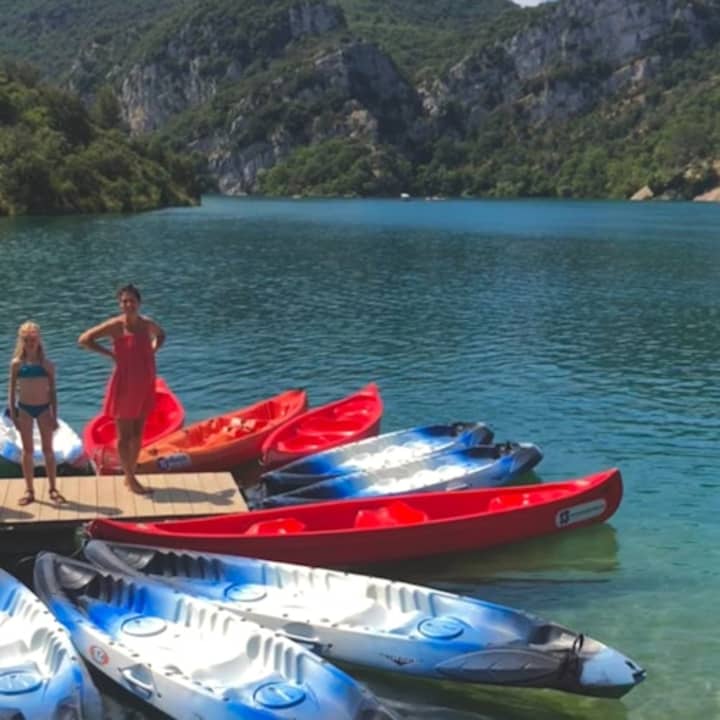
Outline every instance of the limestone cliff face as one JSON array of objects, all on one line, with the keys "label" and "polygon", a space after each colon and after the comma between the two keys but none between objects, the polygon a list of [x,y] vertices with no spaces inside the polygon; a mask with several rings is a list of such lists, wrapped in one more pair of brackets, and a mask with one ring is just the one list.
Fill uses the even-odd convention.
[{"label": "limestone cliff face", "polygon": [[655,74],[667,55],[668,43],[687,43],[697,48],[706,42],[705,14],[701,5],[672,0],[560,0],[540,21],[505,42],[467,58],[456,66],[430,92],[425,104],[436,108],[451,100],[459,102],[466,112],[470,128],[478,126],[488,112],[502,104],[519,103],[533,124],[566,118],[592,107],[599,99],[640,85]]},{"label": "limestone cliff face", "polygon": [[328,0],[306,0],[275,16],[271,25],[264,27],[261,41],[241,41],[221,27],[225,19],[185,25],[148,58],[132,66],[122,77],[120,99],[126,121],[135,134],[157,129],[177,114],[210,101],[222,87],[244,78],[259,56],[265,64],[283,55],[295,39],[328,35],[328,41],[314,45],[296,69],[285,68],[259,91],[248,90],[224,115],[223,127],[210,128],[193,141],[193,148],[203,152],[222,192],[237,195],[255,191],[259,174],[288,156],[295,148],[339,137],[359,138],[371,144],[388,143],[404,150],[451,134],[459,135],[481,128],[488,115],[499,108],[511,107],[533,125],[562,120],[587,111],[606,98],[637,93],[682,49],[701,47],[713,40],[707,12],[718,14],[718,0],[557,0],[516,35],[467,57],[436,81],[414,89],[399,73],[392,59],[373,45],[351,38],[340,42],[338,29],[345,29],[343,13]]},{"label": "limestone cliff face", "polygon": [[[221,45],[215,39],[221,36],[227,22],[226,18],[218,18],[218,27],[210,21],[200,27],[189,23],[150,60],[135,64],[121,82],[120,98],[125,118],[132,132],[141,133],[159,128],[171,117],[189,108],[204,103],[215,95],[219,83],[238,79],[253,60],[254,49],[243,43]],[[320,2],[304,2],[296,5],[279,17],[267,28],[263,51],[270,56],[281,54],[290,43],[306,35],[323,34],[342,26],[344,22],[341,11],[336,7]]]},{"label": "limestone cliff face", "polygon": [[[220,191],[226,194],[239,195],[250,193],[256,188],[259,173],[272,167],[299,146],[311,144],[338,137],[362,139],[370,143],[385,142],[403,142],[406,135],[410,135],[420,109],[417,93],[399,73],[393,62],[372,44],[358,42],[346,44],[341,48],[317,57],[301,91],[302,101],[312,107],[320,108],[334,106],[334,111],[314,113],[302,123],[278,123],[261,141],[243,142],[255,114],[261,112],[257,97],[244,97],[236,104],[229,130],[198,141],[192,148],[207,154],[210,172],[216,177]],[[272,92],[280,97],[288,97],[292,78],[277,78]]]}]

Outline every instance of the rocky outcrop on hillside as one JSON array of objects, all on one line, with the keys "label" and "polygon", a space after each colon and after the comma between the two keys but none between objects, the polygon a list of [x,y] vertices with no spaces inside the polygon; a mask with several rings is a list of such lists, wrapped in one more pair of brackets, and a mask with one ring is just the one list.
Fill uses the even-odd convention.
[{"label": "rocky outcrop on hillside", "polygon": [[[249,128],[263,111],[262,98],[250,96],[244,98],[233,107],[229,130],[196,142],[192,148],[207,153],[210,171],[217,179],[220,192],[231,195],[245,194],[255,189],[259,173],[272,167],[298,146],[312,144],[339,137],[361,139],[369,143],[390,142],[401,144],[411,140],[418,131],[416,124],[421,105],[415,90],[399,73],[391,59],[369,43],[355,42],[317,57],[311,69],[307,69],[300,93],[294,95],[296,101],[300,94],[304,104],[319,111],[311,114],[301,123],[280,123],[274,128],[269,128],[264,139],[244,142]],[[294,78],[277,79],[273,93],[281,97],[289,97]]]},{"label": "rocky outcrop on hillside", "polygon": [[344,18],[340,9],[322,2],[306,2],[298,4],[279,14],[265,30],[262,42],[254,43],[252,38],[248,39],[232,37],[226,45],[221,42],[227,22],[225,17],[216,17],[200,25],[190,22],[181,28],[177,35],[169,39],[152,57],[134,65],[122,80],[120,98],[125,120],[133,133],[143,133],[159,128],[170,118],[187,109],[206,102],[215,95],[218,85],[240,79],[246,69],[260,53],[266,57],[278,56],[293,42],[307,35],[322,35],[343,26]]},{"label": "rocky outcrop on hillside", "polygon": [[523,109],[531,124],[564,119],[589,109],[602,98],[637,87],[655,75],[663,62],[672,52],[686,46],[699,47],[708,41],[715,30],[707,24],[707,10],[704,4],[671,0],[602,0],[562,0],[537,23],[506,41],[472,56],[452,68],[448,75],[433,88],[429,105],[437,107],[451,101],[460,103],[465,111],[469,128],[480,126],[486,114],[502,104],[515,103]]},{"label": "rocky outcrop on hillside", "polygon": [[[189,20],[124,72],[116,83],[125,120],[135,134],[157,129],[182,112],[217,102],[223,89],[234,85],[232,101],[224,101],[210,128],[206,122],[192,135],[192,148],[203,152],[221,191],[231,195],[255,191],[259,174],[277,164],[299,147],[337,138],[355,138],[372,145],[389,143],[411,157],[415,148],[443,138],[465,138],[481,132],[486,118],[500,108],[510,108],[530,126],[560,122],[586,112],[605,100],[616,96],[641,98],[645,86],[681,54],[716,41],[720,34],[720,0],[559,0],[533,16],[532,22],[509,38],[471,54],[438,79],[415,88],[399,73],[391,57],[373,45],[348,36],[342,11],[329,0],[306,0],[278,12],[253,35],[226,31],[224,17]],[[277,71],[273,63],[309,37],[317,38]],[[670,196],[649,188],[639,196]],[[262,72],[262,82],[242,84]]]}]

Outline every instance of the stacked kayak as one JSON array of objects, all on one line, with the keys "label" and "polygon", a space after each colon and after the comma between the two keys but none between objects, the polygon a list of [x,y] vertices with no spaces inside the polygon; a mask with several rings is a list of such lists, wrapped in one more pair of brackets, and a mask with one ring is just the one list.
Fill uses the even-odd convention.
[{"label": "stacked kayak", "polygon": [[90,537],[131,543],[240,555],[320,566],[334,566],[393,561],[461,551],[482,549],[604,521],[616,511],[622,496],[622,478],[619,470],[612,469],[572,481],[456,492],[427,492],[388,497],[360,498],[267,509],[207,518],[162,522],[131,523],[102,519],[93,520],[87,527]]},{"label": "stacked kayak", "polygon": [[[80,475],[93,473],[93,471],[79,435],[62,419],[58,419],[58,427],[53,436],[53,449],[58,473]],[[6,411],[0,417],[0,477],[22,477],[22,442],[19,432]],[[33,432],[33,440],[34,446],[33,461],[36,468],[44,467],[45,461],[42,450],[39,430],[35,422]]]},{"label": "stacked kayak", "polygon": [[[155,403],[145,423],[142,439],[142,448],[178,430],[183,424],[185,417],[184,407],[179,399],[171,390],[162,378],[156,377]],[[95,463],[100,472],[117,472],[121,468],[117,451],[117,433],[115,420],[102,412],[89,421],[83,431],[83,441],[86,452],[91,461]]]},{"label": "stacked kayak", "polygon": [[383,410],[383,405],[377,384],[371,383],[355,393],[333,402],[310,410],[281,425],[264,440],[262,447],[262,462],[265,467],[271,468],[286,464],[305,456],[376,435],[379,431]]},{"label": "stacked kayak", "polygon": [[83,548],[87,558],[103,570],[162,581],[179,591],[210,600],[221,607],[288,636],[326,658],[416,676],[498,685],[552,688],[580,694],[620,698],[644,678],[645,673],[636,663],[598,641],[515,609],[410,584],[316,568],[245,558],[91,541]]},{"label": "stacked kayak", "polygon": [[263,474],[262,481],[269,494],[281,493],[324,480],[350,474],[374,472],[417,461],[434,454],[491,442],[494,434],[485,424],[458,422],[450,424],[440,424],[417,427],[383,434],[305,457]]},{"label": "stacked kayak", "polygon": [[101,717],[101,705],[100,698],[66,631],[32,592],[16,579],[0,569],[0,717],[19,720],[80,719],[95,720]]},{"label": "stacked kayak", "polygon": [[242,464],[259,458],[263,442],[275,429],[307,410],[307,393],[301,389],[293,389],[249,406],[192,424],[146,446],[141,450],[137,471],[144,473],[182,471],[201,472],[230,470]]},{"label": "stacked kayak", "polygon": [[543,457],[538,447],[531,444],[504,443],[500,445],[482,445],[431,455],[417,461],[382,470],[355,473],[325,480],[287,492],[256,499],[247,498],[253,507],[276,507],[337,499],[370,497],[382,495],[399,495],[424,491],[449,491],[485,487],[493,487],[506,484],[534,467]]},{"label": "stacked kayak", "polygon": [[43,552],[36,560],[34,574],[36,590],[69,632],[80,653],[92,666],[142,700],[174,718],[197,718],[259,720],[332,718],[336,720],[391,719],[374,697],[354,680],[298,644],[212,604],[149,579],[100,570],[88,564]]}]

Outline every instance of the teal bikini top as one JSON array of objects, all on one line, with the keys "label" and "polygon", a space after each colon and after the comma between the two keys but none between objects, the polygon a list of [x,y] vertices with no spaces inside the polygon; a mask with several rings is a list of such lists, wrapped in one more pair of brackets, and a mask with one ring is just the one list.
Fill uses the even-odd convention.
[{"label": "teal bikini top", "polygon": [[44,366],[40,364],[24,363],[21,366],[18,372],[18,378],[24,379],[29,378],[36,378],[47,377],[48,374]]}]

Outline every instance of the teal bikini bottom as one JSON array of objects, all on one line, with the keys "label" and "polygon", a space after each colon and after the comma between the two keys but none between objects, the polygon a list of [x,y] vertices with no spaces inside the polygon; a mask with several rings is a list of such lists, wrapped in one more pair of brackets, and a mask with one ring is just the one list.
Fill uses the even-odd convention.
[{"label": "teal bikini bottom", "polygon": [[50,404],[46,403],[37,405],[33,404],[29,404],[18,402],[18,409],[25,412],[33,418],[37,418],[50,408]]}]

